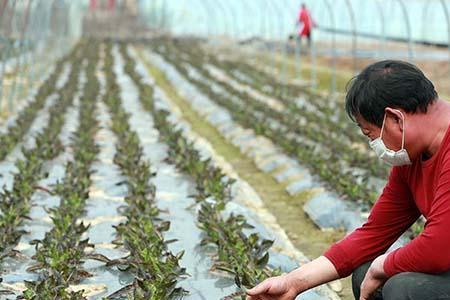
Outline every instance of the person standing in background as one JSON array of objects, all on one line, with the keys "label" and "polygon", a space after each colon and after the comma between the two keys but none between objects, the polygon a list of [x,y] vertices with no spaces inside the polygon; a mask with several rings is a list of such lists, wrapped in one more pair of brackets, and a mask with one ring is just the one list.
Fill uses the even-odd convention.
[{"label": "person standing in background", "polygon": [[305,3],[302,3],[301,6],[297,21],[297,25],[300,25],[298,36],[301,44],[302,37],[306,37],[308,42],[308,47],[312,46],[311,45],[311,41],[312,27],[313,27],[317,26],[313,20],[309,11],[306,7]]}]

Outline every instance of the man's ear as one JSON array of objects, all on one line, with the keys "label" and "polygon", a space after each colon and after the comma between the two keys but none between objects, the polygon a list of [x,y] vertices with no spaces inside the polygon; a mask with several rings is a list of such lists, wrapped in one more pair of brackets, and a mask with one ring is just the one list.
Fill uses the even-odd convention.
[{"label": "man's ear", "polygon": [[404,127],[403,121],[404,123],[404,112],[401,111],[401,110],[388,107],[386,107],[385,110],[386,115],[386,119],[392,119],[399,127],[402,132]]}]

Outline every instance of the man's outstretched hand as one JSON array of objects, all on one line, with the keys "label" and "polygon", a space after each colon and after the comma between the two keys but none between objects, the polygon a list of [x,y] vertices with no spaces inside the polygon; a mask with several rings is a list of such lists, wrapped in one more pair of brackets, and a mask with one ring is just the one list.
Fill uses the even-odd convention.
[{"label": "man's outstretched hand", "polygon": [[311,288],[338,278],[338,274],[332,263],[325,257],[322,256],[314,260],[287,274],[267,279],[255,287],[247,291],[247,300],[294,300],[297,295]]},{"label": "man's outstretched hand", "polygon": [[289,280],[288,275],[282,275],[267,279],[255,287],[247,291],[247,300],[263,300],[267,299],[288,300],[294,300],[298,293],[298,292],[293,283]]}]

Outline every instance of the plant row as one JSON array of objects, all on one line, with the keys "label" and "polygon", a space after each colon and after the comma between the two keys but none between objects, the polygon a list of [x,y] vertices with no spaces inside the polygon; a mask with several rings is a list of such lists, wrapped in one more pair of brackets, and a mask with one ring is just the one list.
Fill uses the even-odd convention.
[{"label": "plant row", "polygon": [[169,112],[155,108],[153,98],[153,87],[143,82],[142,77],[137,73],[134,60],[129,56],[124,46],[120,49],[126,63],[125,71],[131,77],[138,88],[141,102],[144,108],[153,115],[156,127],[160,133],[160,138],[169,146],[168,161],[174,164],[181,170],[194,178],[196,185],[196,193],[194,197],[200,206],[197,218],[199,228],[203,231],[205,236],[200,245],[214,245],[216,250],[215,261],[213,269],[225,271],[233,275],[238,286],[243,288],[252,286],[268,277],[279,274],[279,270],[270,269],[267,264],[269,259],[268,249],[272,246],[273,241],[261,239],[257,233],[246,235],[244,230],[253,228],[242,215],[233,215],[225,216],[225,210],[227,203],[231,200],[230,191],[233,180],[225,176],[220,169],[214,166],[210,159],[202,159],[200,153],[195,149],[194,145],[185,138],[182,131],[169,121]]},{"label": "plant row", "polygon": [[178,280],[186,275],[186,271],[178,264],[184,252],[175,255],[169,251],[167,245],[176,240],[164,240],[164,234],[170,227],[170,222],[160,219],[160,211],[155,204],[155,187],[150,181],[152,175],[149,162],[144,159],[138,136],[130,127],[129,122],[130,115],[126,112],[121,103],[120,88],[117,83],[113,68],[112,43],[107,43],[104,68],[106,79],[106,92],[103,97],[112,117],[112,131],[117,135],[116,154],[113,161],[120,167],[122,173],[126,176],[126,184],[129,192],[125,198],[127,204],[122,213],[126,218],[126,222],[119,224],[116,228],[118,238],[115,243],[124,246],[130,253],[127,257],[111,261],[107,265],[120,265],[120,269],[131,272],[135,278],[133,282],[108,297],[109,300],[124,296],[133,299],[179,299],[188,292],[177,286]]},{"label": "plant row", "polygon": [[8,191],[5,187],[0,193],[0,263],[5,257],[15,255],[16,251],[13,250],[19,241],[21,236],[25,233],[21,227],[28,216],[32,205],[31,198],[35,190],[36,183],[46,175],[42,170],[44,162],[55,158],[63,149],[59,136],[64,123],[65,112],[72,103],[76,92],[80,69],[81,56],[78,48],[71,60],[73,67],[69,76],[69,80],[59,92],[58,98],[55,104],[49,110],[49,120],[47,125],[42,132],[35,137],[35,146],[30,149],[22,148],[23,159],[19,159],[16,163],[16,167],[18,171],[14,176],[12,189]]},{"label": "plant row", "polygon": [[[39,88],[34,98],[20,113],[15,121],[15,123],[8,128],[6,133],[0,135],[0,161],[4,159],[8,154],[22,139],[32,124],[37,114],[44,106],[48,97],[55,92],[56,84],[64,69],[64,65],[71,64],[72,68],[75,67],[74,60],[77,59],[77,53],[80,49],[81,45],[77,45],[67,56],[62,58],[57,62],[54,70]],[[63,87],[59,92],[65,88]]]},{"label": "plant row", "polygon": [[155,50],[160,54],[182,74],[189,82],[197,87],[202,93],[206,95],[217,104],[227,109],[235,121],[244,127],[251,128],[258,134],[263,135],[270,139],[287,153],[293,156],[306,165],[326,183],[333,189],[346,198],[356,201],[362,201],[368,203],[373,203],[377,196],[377,192],[366,184],[369,178],[367,175],[356,176],[353,169],[344,169],[340,153],[336,149],[327,151],[305,142],[289,132],[289,128],[283,127],[274,127],[268,118],[263,115],[255,114],[251,106],[243,102],[238,103],[218,92],[209,84],[204,81],[192,76],[186,66],[175,59],[164,51]]},{"label": "plant row", "polygon": [[54,191],[60,198],[60,203],[58,207],[48,209],[53,223],[53,228],[47,232],[42,240],[35,240],[31,242],[35,247],[36,253],[32,258],[37,262],[27,270],[39,273],[40,279],[33,282],[26,282],[26,289],[21,298],[28,299],[85,299],[82,295],[83,291],[75,292],[68,291],[69,284],[76,283],[91,275],[81,267],[84,258],[100,259],[106,263],[107,259],[98,255],[85,253],[86,247],[90,246],[88,239],[82,239],[82,235],[88,230],[89,226],[84,225],[79,219],[85,212],[85,205],[89,195],[89,188],[91,184],[91,165],[96,158],[98,151],[94,138],[98,128],[98,123],[95,116],[96,110],[96,102],[99,92],[99,82],[96,76],[96,69],[99,58],[99,51],[98,44],[92,41],[88,41],[83,49],[83,54],[88,60],[86,71],[87,81],[84,87],[82,96],[80,100],[79,126],[72,136],[73,161],[68,162],[65,169],[65,176],[62,182],[57,184]]}]

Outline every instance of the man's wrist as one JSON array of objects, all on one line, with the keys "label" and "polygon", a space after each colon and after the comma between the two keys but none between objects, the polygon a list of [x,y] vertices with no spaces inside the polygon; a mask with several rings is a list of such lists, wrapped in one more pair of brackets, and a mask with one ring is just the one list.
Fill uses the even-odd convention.
[{"label": "man's wrist", "polygon": [[286,279],[289,286],[298,294],[312,288],[339,278],[339,276],[333,264],[326,257],[322,256],[294,270],[289,273],[284,275]]},{"label": "man's wrist", "polygon": [[284,275],[287,281],[289,286],[298,294],[308,289],[309,289],[306,278],[305,279],[304,268],[300,267]]}]

